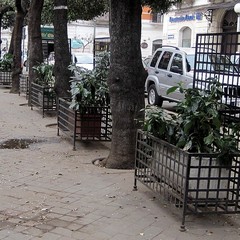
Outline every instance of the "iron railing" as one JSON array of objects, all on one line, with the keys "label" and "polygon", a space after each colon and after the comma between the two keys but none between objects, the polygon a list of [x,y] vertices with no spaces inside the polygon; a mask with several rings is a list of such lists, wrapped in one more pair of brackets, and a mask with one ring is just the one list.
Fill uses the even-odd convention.
[{"label": "iron railing", "polygon": [[229,107],[221,112],[226,121],[226,125],[228,126],[230,122],[238,122],[240,117],[240,42],[237,40],[240,39],[240,34],[235,32],[228,32],[224,33],[202,34],[197,34],[196,41],[195,56],[194,79],[194,88],[204,89],[208,88],[211,84],[213,80],[217,80],[221,83],[223,92],[222,102]]},{"label": "iron railing", "polygon": [[[141,182],[152,190],[164,196],[170,201],[174,202],[177,206],[182,208],[182,230],[185,230],[185,216],[189,214],[230,213],[240,213],[240,155],[236,154],[231,156],[233,160],[231,165],[227,166],[218,162],[218,154],[195,154],[186,152],[161,140],[139,130],[137,134],[134,189],[136,189],[137,180]],[[209,89],[213,81],[218,81],[221,85],[223,92],[221,102],[226,106],[220,110],[223,120],[223,135],[229,135],[233,130],[232,123],[240,123],[240,33],[231,33],[196,34],[195,60],[193,82],[193,87],[204,90]],[[240,134],[238,131],[236,138],[240,148]]]},{"label": "iron railing", "polygon": [[56,112],[57,107],[56,104],[56,95],[52,87],[48,86],[43,86],[35,83],[31,83],[31,87],[30,100],[31,109],[33,109],[33,106],[37,107],[41,109],[42,109],[42,112],[43,118],[45,113]]},{"label": "iron railing", "polygon": [[28,74],[20,74],[20,78],[19,89],[19,95],[23,93],[24,94],[26,94],[26,98],[28,97],[29,91],[29,78]]},{"label": "iron railing", "polygon": [[137,133],[135,165],[135,172],[134,189],[137,189],[137,180],[149,188],[167,199],[182,209],[182,221],[181,230],[185,230],[185,219],[186,215],[195,214],[208,214],[212,213],[225,214],[240,213],[240,154],[232,155],[233,159],[232,163],[229,167],[223,164],[217,159],[218,154],[197,154],[189,153],[140,130]]},{"label": "iron railing", "polygon": [[84,112],[77,111],[69,108],[71,103],[69,99],[59,98],[58,105],[58,120],[57,118],[58,125],[58,136],[61,131],[69,136],[73,139],[73,148],[75,151],[76,145],[76,140],[99,141],[111,141],[112,127],[111,112],[109,106],[97,107],[87,107]]},{"label": "iron railing", "polygon": [[12,85],[12,72],[0,72],[0,86],[7,87],[11,87]]}]

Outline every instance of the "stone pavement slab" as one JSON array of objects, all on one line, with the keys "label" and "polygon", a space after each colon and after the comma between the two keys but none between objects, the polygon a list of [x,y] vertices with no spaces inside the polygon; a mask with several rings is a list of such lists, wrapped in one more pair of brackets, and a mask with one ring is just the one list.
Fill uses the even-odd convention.
[{"label": "stone pavement slab", "polygon": [[109,144],[96,142],[84,143],[77,143],[77,151],[72,151],[72,142],[63,135],[57,136],[56,126],[46,127],[56,123],[56,117],[47,116],[43,119],[40,111],[35,108],[32,110],[27,106],[25,97],[11,94],[8,89],[0,89],[0,142],[14,138],[34,139],[39,141],[24,149],[0,149],[0,239],[9,239],[26,240],[30,239],[65,240],[187,240],[240,240],[240,215],[187,216],[187,232],[180,232],[181,216],[181,209],[176,208],[163,199],[159,199],[148,189],[138,182],[138,191],[133,191],[134,170],[119,170],[100,168],[92,164],[92,160],[99,157],[105,157],[109,152]]}]

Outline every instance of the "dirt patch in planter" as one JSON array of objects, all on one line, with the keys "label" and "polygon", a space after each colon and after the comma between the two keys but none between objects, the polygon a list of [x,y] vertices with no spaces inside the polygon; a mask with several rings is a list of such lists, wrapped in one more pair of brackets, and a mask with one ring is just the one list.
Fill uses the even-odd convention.
[{"label": "dirt patch in planter", "polygon": [[28,148],[30,144],[42,142],[42,140],[34,139],[9,139],[5,141],[0,143],[0,149],[24,149]]}]

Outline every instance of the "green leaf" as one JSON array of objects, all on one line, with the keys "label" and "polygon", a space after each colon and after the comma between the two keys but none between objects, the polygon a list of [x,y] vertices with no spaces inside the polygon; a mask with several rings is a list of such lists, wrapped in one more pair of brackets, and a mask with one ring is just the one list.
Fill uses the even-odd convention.
[{"label": "green leaf", "polygon": [[166,95],[168,95],[176,91],[179,87],[180,86],[174,86],[170,88],[169,88],[166,93],[168,94]]},{"label": "green leaf", "polygon": [[191,140],[187,142],[184,147],[183,150],[187,151],[192,148],[192,141]]},{"label": "green leaf", "polygon": [[208,145],[212,144],[214,140],[214,137],[212,133],[210,134],[206,137],[204,139],[204,143]]}]

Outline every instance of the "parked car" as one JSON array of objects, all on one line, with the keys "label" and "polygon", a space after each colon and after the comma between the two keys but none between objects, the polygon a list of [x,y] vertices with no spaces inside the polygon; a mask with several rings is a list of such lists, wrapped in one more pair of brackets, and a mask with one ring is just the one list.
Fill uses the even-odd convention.
[{"label": "parked car", "polygon": [[146,71],[148,70],[148,66],[151,59],[151,56],[146,57],[142,58],[142,60],[143,66]]},{"label": "parked car", "polygon": [[[195,54],[195,48],[182,48],[167,46],[156,50],[148,66],[148,76],[145,85],[145,91],[147,92],[148,102],[151,105],[157,105],[161,106],[164,100],[167,100],[171,102],[178,102],[184,98],[184,96],[181,92],[177,90],[168,95],[167,91],[170,87],[177,86],[180,82],[184,88],[193,88],[193,81]],[[198,62],[200,62],[198,66],[199,71],[196,75],[197,79],[206,80],[205,88],[209,82],[217,76],[221,83],[225,84],[224,91],[227,93],[232,90],[226,86],[238,85],[238,77],[234,76],[234,73],[238,72],[238,69],[233,65],[228,57],[217,53],[212,50],[212,54],[209,50],[207,54],[204,53],[204,49],[202,49],[198,57]],[[229,78],[229,73],[232,73],[233,77]]]}]

